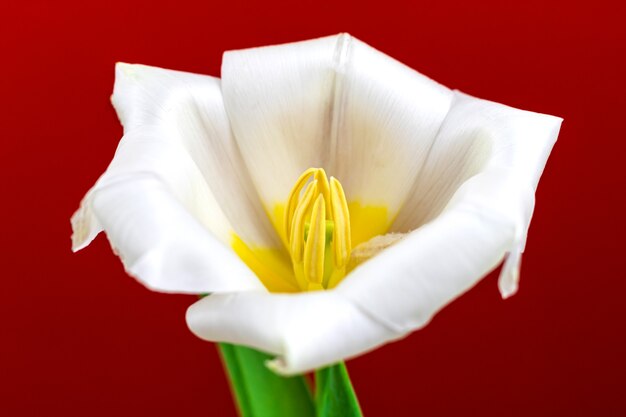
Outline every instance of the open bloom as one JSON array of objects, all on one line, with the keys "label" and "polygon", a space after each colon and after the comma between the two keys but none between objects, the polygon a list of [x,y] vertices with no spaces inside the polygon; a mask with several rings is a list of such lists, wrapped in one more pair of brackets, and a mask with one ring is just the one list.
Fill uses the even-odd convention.
[{"label": "open bloom", "polygon": [[125,131],[112,163],[86,196],[72,220],[74,249],[82,249],[103,229],[128,272],[151,289],[170,292],[212,294],[191,306],[186,317],[191,330],[203,339],[248,345],[278,355],[270,365],[282,373],[302,372],[359,354],[424,326],[436,312],[468,289],[506,257],[498,283],[503,297],[517,290],[519,263],[533,209],[535,188],[560,127],[561,118],[514,109],[448,89],[348,35],[344,34],[298,43],[228,52],[223,57],[222,79],[138,65],[117,64],[113,101]]}]

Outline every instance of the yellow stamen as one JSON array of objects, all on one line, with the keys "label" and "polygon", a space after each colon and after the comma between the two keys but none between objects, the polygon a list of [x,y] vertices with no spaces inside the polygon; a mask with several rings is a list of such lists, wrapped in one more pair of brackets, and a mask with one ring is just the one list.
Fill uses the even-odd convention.
[{"label": "yellow stamen", "polygon": [[288,198],[287,205],[285,210],[284,225],[285,234],[288,240],[291,233],[291,223],[295,213],[302,190],[307,183],[311,176],[315,174],[316,170],[315,168],[310,168],[304,172],[298,179]]},{"label": "yellow stamen", "polygon": [[335,253],[335,266],[338,268],[344,267],[347,263],[351,251],[350,220],[348,206],[342,186],[336,178],[332,177],[330,183],[330,187],[332,214],[335,225],[333,236]]},{"label": "yellow stamen", "polygon": [[326,213],[325,200],[323,194],[319,194],[314,205],[312,210],[310,226],[308,236],[305,244],[304,255],[304,275],[308,282],[322,283],[324,272],[324,250],[326,242],[325,235],[326,237]]},{"label": "yellow stamen", "polygon": [[300,176],[290,194],[285,211],[284,226],[284,233],[291,256],[295,275],[299,286],[304,291],[332,288],[345,276],[346,266],[349,262],[351,247],[350,216],[343,188],[337,179],[331,177],[330,182],[323,169],[310,168]]},{"label": "yellow stamen", "polygon": [[325,202],[326,212],[329,213],[331,212],[331,208],[330,189],[329,182],[325,172],[323,169],[318,169],[314,177],[318,182],[320,188],[319,189],[320,194],[324,196]]},{"label": "yellow stamen", "polygon": [[306,189],[302,199],[299,203],[294,213],[294,218],[291,231],[292,232],[286,231],[286,235],[290,236],[290,248],[293,260],[299,262],[302,260],[302,249],[304,245],[304,240],[300,237],[304,236],[305,222],[305,217],[308,213],[313,198],[317,191],[317,181],[315,180],[309,184]]}]

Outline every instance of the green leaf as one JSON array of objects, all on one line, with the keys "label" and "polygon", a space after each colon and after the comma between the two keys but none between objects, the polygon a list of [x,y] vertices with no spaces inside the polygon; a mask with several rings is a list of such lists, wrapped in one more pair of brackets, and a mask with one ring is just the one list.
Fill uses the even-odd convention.
[{"label": "green leaf", "polygon": [[317,417],[362,417],[362,413],[352,385],[344,362],[328,367],[316,371],[316,389]]},{"label": "green leaf", "polygon": [[308,383],[304,376],[283,377],[276,374],[265,366],[265,362],[273,357],[266,354],[250,348],[220,342],[219,349],[230,380],[231,385],[241,417],[315,417],[315,406]]}]

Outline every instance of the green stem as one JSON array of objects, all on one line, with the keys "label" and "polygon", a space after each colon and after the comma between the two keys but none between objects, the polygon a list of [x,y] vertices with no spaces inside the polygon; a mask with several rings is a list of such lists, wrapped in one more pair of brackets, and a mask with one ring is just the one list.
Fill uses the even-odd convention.
[{"label": "green stem", "polygon": [[218,344],[220,353],[229,378],[231,387],[238,407],[239,413],[242,417],[315,417],[315,405],[307,382],[303,376],[283,377],[276,374],[266,367],[264,363],[272,357],[251,348],[223,343]]},{"label": "green stem", "polygon": [[316,388],[317,417],[362,417],[362,413],[353,387],[344,362],[343,362],[324,368],[317,370],[315,376]]}]

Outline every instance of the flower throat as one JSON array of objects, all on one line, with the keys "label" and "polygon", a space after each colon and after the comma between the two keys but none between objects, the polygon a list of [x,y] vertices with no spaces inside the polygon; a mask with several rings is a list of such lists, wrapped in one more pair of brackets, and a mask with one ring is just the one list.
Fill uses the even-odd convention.
[{"label": "flower throat", "polygon": [[333,288],[345,276],[351,250],[350,216],[344,192],[340,182],[332,176],[329,181],[324,170],[320,168],[310,168],[299,177],[288,198],[284,219],[284,228],[287,245],[290,253],[296,280],[301,290],[308,291]]}]

